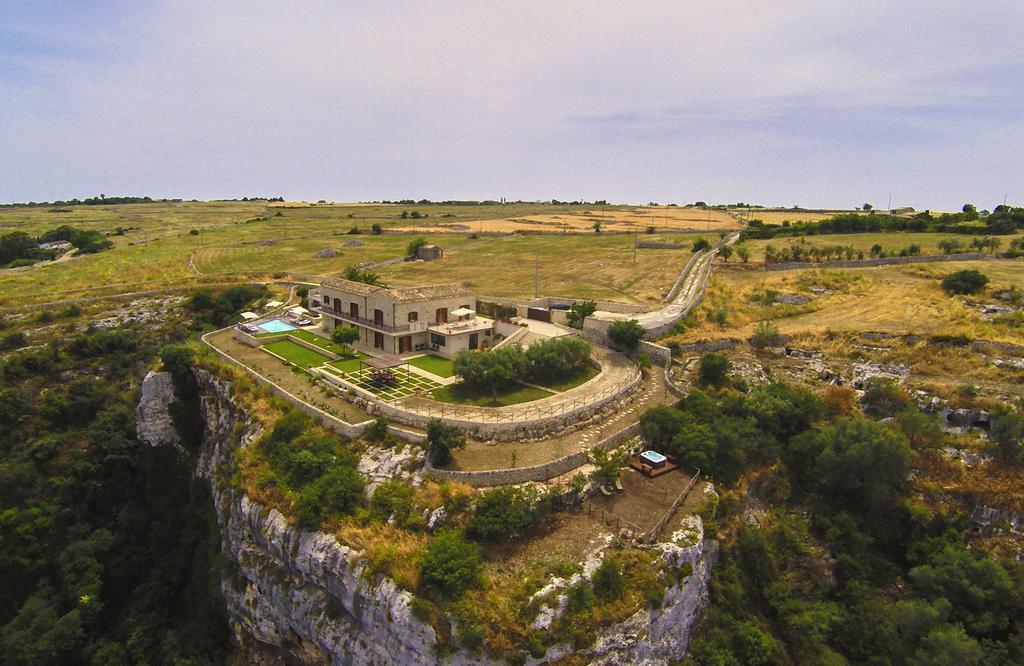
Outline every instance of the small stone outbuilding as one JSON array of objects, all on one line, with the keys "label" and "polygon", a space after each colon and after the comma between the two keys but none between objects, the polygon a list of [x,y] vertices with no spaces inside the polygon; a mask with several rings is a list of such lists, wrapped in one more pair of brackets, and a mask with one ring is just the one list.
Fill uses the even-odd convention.
[{"label": "small stone outbuilding", "polygon": [[435,245],[430,244],[421,246],[417,250],[416,259],[428,261],[441,259],[443,256],[443,249]]}]

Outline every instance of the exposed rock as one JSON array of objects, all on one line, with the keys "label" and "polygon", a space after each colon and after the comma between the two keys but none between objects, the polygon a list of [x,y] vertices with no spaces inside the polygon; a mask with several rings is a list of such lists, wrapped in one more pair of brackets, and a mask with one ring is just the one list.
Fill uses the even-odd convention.
[{"label": "exposed rock", "polygon": [[341,252],[333,248],[325,248],[316,252],[316,257],[321,258],[330,258],[338,256],[342,254]]},{"label": "exposed rock", "polygon": [[433,531],[437,529],[443,525],[447,516],[446,511],[444,507],[438,507],[431,512],[427,518],[427,526],[428,530]]},{"label": "exposed rock", "polygon": [[364,245],[364,241],[357,239],[351,239],[344,242],[344,247],[360,247]]},{"label": "exposed rock", "polygon": [[809,297],[797,294],[779,294],[774,298],[775,303],[783,304],[796,305],[807,303],[811,300]]},{"label": "exposed rock", "polygon": [[380,482],[392,478],[398,478],[411,481],[418,485],[422,477],[421,469],[425,460],[422,448],[410,444],[397,446],[393,448],[368,447],[359,460],[358,470],[372,482]]},{"label": "exposed rock", "polygon": [[1024,517],[1019,513],[981,505],[977,505],[971,513],[971,519],[977,531],[986,534],[1019,534],[1024,526]]},{"label": "exposed rock", "polygon": [[1014,358],[1002,359],[996,358],[991,360],[991,364],[1000,368],[1006,368],[1016,370],[1024,370],[1024,358]]},{"label": "exposed rock", "polygon": [[169,372],[149,372],[142,382],[139,402],[136,409],[137,420],[136,425],[138,439],[151,446],[157,446],[169,444],[175,445],[179,443],[179,437],[173,425],[168,406],[174,399],[174,386]]},{"label": "exposed rock", "polygon": [[877,378],[886,378],[901,382],[910,374],[909,368],[904,364],[886,364],[875,362],[863,362],[853,364],[852,369],[853,378],[851,383],[854,389],[864,389],[870,380]]}]

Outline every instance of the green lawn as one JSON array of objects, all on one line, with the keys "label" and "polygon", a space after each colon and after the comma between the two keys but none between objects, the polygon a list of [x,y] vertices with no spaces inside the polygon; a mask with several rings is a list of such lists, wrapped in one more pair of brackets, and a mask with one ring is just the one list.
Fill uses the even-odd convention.
[{"label": "green lawn", "polygon": [[409,359],[409,364],[441,377],[447,378],[454,375],[453,361],[436,355],[427,355]]},{"label": "green lawn", "polygon": [[482,393],[467,389],[462,383],[458,383],[433,390],[433,397],[439,401],[457,404],[491,407],[514,405],[533,401],[552,396],[552,392],[519,384],[511,384],[497,393],[497,402],[493,401],[490,392]]},{"label": "green lawn", "polygon": [[530,382],[557,391],[565,391],[580,385],[596,376],[600,373],[599,369],[586,365],[567,375],[556,380],[540,381]]},{"label": "green lawn", "polygon": [[370,357],[365,354],[356,351],[356,357],[334,361],[330,361],[327,365],[346,373],[353,373],[359,371],[360,367],[360,359],[366,359]]},{"label": "green lawn", "polygon": [[297,329],[279,333],[261,333],[254,336],[258,339],[287,335],[300,339],[332,353],[339,355],[344,355],[352,350],[328,339],[304,329]]},{"label": "green lawn", "polygon": [[304,347],[289,340],[282,340],[284,341],[273,342],[263,346],[262,348],[274,354],[283,358],[294,365],[304,369],[325,364],[332,359],[329,357]]}]

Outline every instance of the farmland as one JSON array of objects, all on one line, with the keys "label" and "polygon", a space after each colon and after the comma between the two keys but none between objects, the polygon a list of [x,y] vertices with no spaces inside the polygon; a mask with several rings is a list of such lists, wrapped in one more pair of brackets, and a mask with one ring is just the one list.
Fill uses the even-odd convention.
[{"label": "farmland", "polygon": [[[855,253],[862,252],[869,257],[872,246],[879,245],[887,255],[896,255],[901,250],[917,244],[920,248],[920,254],[925,255],[943,254],[939,244],[945,241],[958,241],[963,245],[963,252],[977,252],[969,247],[973,236],[951,233],[878,232],[880,233],[837,234],[789,237],[783,237],[767,240],[747,240],[742,244],[750,250],[750,261],[764,261],[766,247],[772,247],[777,251],[784,250],[792,246],[799,246],[807,250],[817,247],[850,247]],[[1012,240],[1020,235],[999,236],[1002,250],[1008,248]]]}]

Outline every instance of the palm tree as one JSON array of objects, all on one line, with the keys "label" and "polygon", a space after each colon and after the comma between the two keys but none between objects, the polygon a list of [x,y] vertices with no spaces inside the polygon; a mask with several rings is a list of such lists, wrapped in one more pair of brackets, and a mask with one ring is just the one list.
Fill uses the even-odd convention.
[{"label": "palm tree", "polygon": [[363,283],[374,286],[385,286],[379,274],[366,270],[361,269],[355,266],[349,266],[343,272],[342,277],[348,280]]}]

